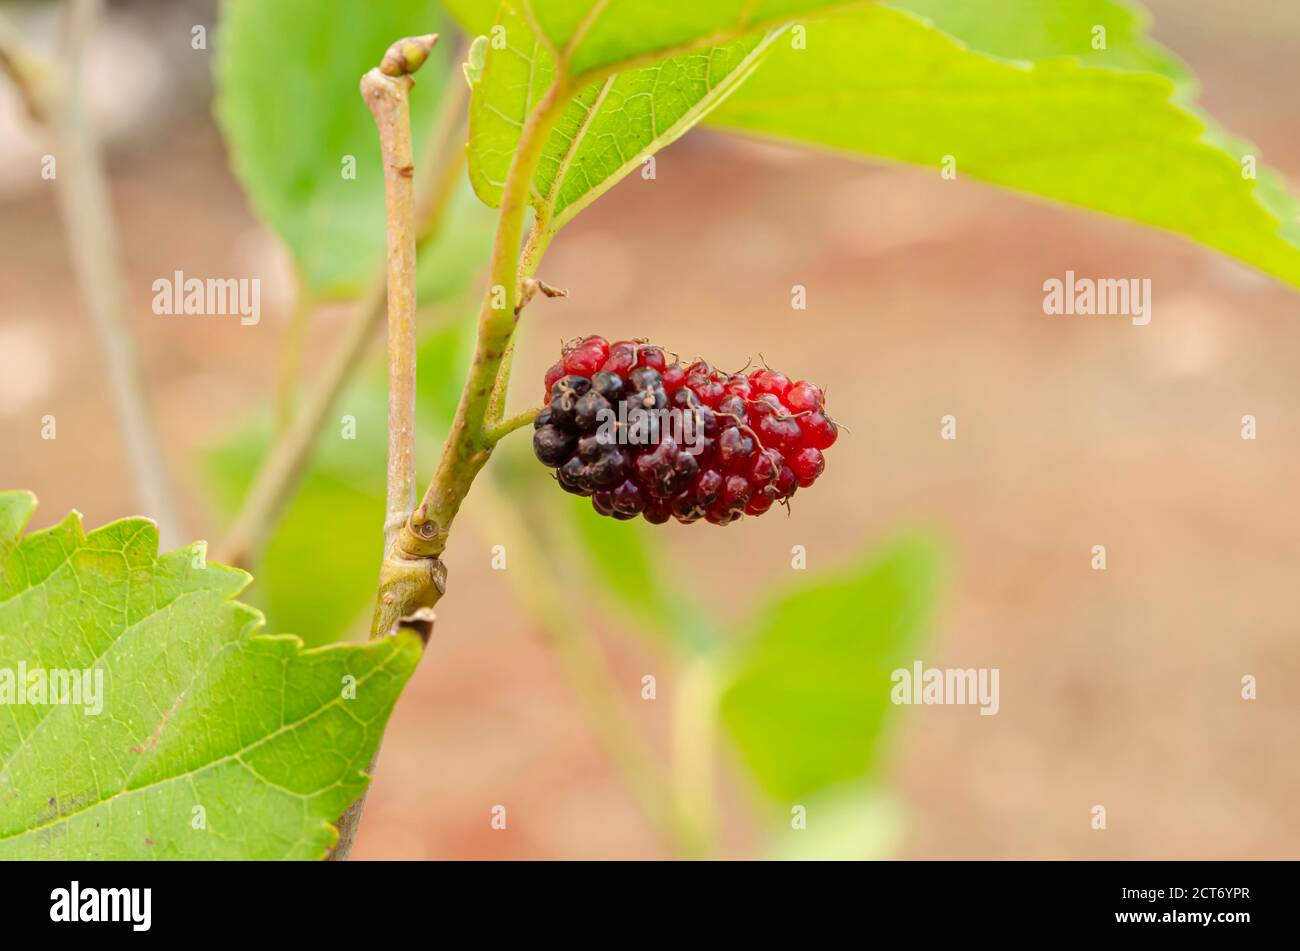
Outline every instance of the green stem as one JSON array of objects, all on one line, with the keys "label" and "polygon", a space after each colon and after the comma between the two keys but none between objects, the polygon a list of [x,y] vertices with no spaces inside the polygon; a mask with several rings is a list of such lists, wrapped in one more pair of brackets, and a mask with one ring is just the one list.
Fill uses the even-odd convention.
[{"label": "green stem", "polygon": [[65,33],[60,59],[63,66],[47,117],[60,161],[56,192],[78,289],[99,339],[104,356],[110,392],[122,430],[140,506],[158,524],[161,550],[167,551],[184,543],[185,535],[177,513],[156,426],[146,394],[127,315],[127,298],[122,271],[120,237],[112,212],[108,179],[98,138],[86,105],[83,69],[86,53],[95,41],[96,24],[101,5],[99,0],[70,0],[64,5]]},{"label": "green stem", "polygon": [[559,82],[550,86],[525,123],[504,191],[489,271],[489,285],[480,309],[476,350],[465,387],[437,469],[419,505],[404,526],[391,553],[396,559],[436,558],[445,550],[449,529],[472,482],[489,458],[492,446],[487,436],[487,416],[504,358],[510,346],[518,317],[516,308],[520,289],[518,268],[523,221],[528,206],[530,185],[550,130],[568,98],[568,88]]},{"label": "green stem", "polygon": [[532,424],[541,408],[534,407],[517,414],[491,427],[487,432],[485,437],[489,445],[495,446],[503,438],[516,430]]},{"label": "green stem", "polygon": [[51,65],[33,57],[20,44],[8,20],[0,18],[0,71],[9,76],[31,121],[39,125],[45,124],[48,119],[49,91],[47,87]]},{"label": "green stem", "polygon": [[512,340],[505,353],[498,371],[497,379],[490,397],[486,421],[488,425],[493,426],[501,421],[504,417],[506,401],[508,394],[508,386],[511,374],[516,347],[516,341]]},{"label": "green stem", "polygon": [[[522,287],[526,281],[534,277],[541,259],[553,236],[545,210],[539,210],[521,254],[517,271],[517,283]],[[489,424],[499,422],[504,416],[516,342],[512,340],[507,348],[497,373],[489,403],[487,418]]]},{"label": "green stem", "polygon": [[595,735],[647,817],[678,857],[701,858],[708,855],[709,840],[676,798],[663,765],[630,714],[622,690],[615,684],[601,655],[601,648],[589,623],[575,622],[570,605],[557,596],[563,587],[550,566],[553,561],[519,518],[518,504],[489,477],[479,489],[488,497],[475,511],[475,525],[503,543],[516,567],[505,574],[531,616],[540,626]]},{"label": "green stem", "polygon": [[289,427],[293,419],[300,372],[307,333],[316,304],[315,298],[305,283],[303,277],[299,274],[297,297],[282,344],[279,376],[276,401],[276,435],[281,436]]},{"label": "green stem", "polygon": [[686,660],[673,708],[672,737],[672,767],[674,796],[679,809],[697,832],[702,843],[710,843],[716,840],[717,814],[716,804],[717,720],[718,685],[714,658],[696,654]]}]

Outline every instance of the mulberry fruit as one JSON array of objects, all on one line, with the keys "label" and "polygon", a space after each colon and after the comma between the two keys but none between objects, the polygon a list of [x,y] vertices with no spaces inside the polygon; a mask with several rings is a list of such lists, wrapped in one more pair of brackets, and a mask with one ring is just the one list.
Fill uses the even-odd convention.
[{"label": "mulberry fruit", "polygon": [[706,521],[724,526],[744,515],[760,515],[815,482],[825,470],[824,452],[837,440],[837,424],[825,413],[824,394],[817,385],[765,368],[746,375],[722,373],[700,360],[687,365],[669,360],[664,349],[638,340],[609,343],[599,336],[588,336],[566,345],[561,358],[545,375],[545,406],[536,418],[533,445],[538,460],[554,471],[563,490],[591,499],[596,512],[621,520],[641,516],[653,523]]}]

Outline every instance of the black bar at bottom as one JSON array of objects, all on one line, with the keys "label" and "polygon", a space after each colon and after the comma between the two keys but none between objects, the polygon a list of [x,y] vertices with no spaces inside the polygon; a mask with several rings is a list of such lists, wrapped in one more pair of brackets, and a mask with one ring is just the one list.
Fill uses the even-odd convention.
[{"label": "black bar at bottom", "polygon": [[1206,862],[568,863],[8,863],[0,866],[0,910],[7,938],[31,933],[132,938],[274,938],[339,940],[345,936],[400,940],[441,920],[494,936],[513,926],[539,939],[586,936],[619,942],[609,925],[668,937],[667,927],[734,935],[786,925],[809,938],[831,926],[868,940],[881,929],[934,937],[1125,935],[1173,939],[1208,938],[1220,942],[1278,931],[1292,919],[1297,868],[1294,863]]}]

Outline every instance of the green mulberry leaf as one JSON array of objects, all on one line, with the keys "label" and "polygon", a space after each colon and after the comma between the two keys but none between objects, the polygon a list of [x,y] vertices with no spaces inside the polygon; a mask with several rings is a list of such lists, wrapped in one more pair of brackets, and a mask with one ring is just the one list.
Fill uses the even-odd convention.
[{"label": "green mulberry leaf", "polygon": [[394,704],[422,653],[421,640],[410,632],[370,643],[304,650],[297,637],[260,635],[261,614],[231,599],[251,580],[245,572],[204,562],[202,543],[159,556],[157,529],[148,519],[127,518],[86,533],[76,512],[52,528],[20,536],[37,503],[29,492],[0,492],[0,859],[136,858],[321,859],[338,838],[333,822],[367,787],[364,770],[375,751]]},{"label": "green mulberry leaf", "polygon": [[[531,185],[531,198],[547,230],[556,231],[655,152],[671,144],[702,120],[755,70],[780,31],[757,32],[609,74],[577,91],[566,103],[547,139]],[[475,47],[482,59],[466,70],[473,90],[470,111],[469,173],[476,192],[487,205],[498,206],[525,121],[556,77],[557,62],[548,38],[538,32],[522,6],[508,0],[501,5],[490,39],[482,37]]]},{"label": "green mulberry leaf", "polygon": [[[1288,193],[1281,176],[1256,162],[1253,148],[1228,136],[1189,102],[1194,86],[1183,67],[1163,49],[1140,38],[1141,21],[1111,0],[1071,0],[1069,4],[1007,0],[982,6],[977,15],[945,0],[899,0],[933,18],[940,28],[912,13],[870,4],[806,25],[801,43],[779,43],[752,77],[708,118],[719,128],[825,148],[848,154],[943,168],[950,161],[955,174],[1176,232],[1300,287],[1300,203]],[[1088,53],[1086,22],[1112,25],[1108,50]]]},{"label": "green mulberry leaf", "polygon": [[[215,111],[235,171],[260,217],[284,240],[308,289],[321,296],[349,296],[360,289],[382,259],[385,239],[383,167],[374,121],[359,92],[360,76],[379,62],[389,44],[400,37],[440,31],[447,20],[426,0],[390,0],[362,3],[348,0],[230,0],[221,5],[214,71]],[[424,162],[422,151],[448,74],[446,45],[440,43],[419,75],[418,92],[411,97],[411,122],[417,168]]]}]

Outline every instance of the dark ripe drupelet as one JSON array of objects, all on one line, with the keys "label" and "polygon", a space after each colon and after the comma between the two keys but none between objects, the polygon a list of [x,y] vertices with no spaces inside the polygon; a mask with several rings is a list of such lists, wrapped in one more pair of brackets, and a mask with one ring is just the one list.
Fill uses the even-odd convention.
[{"label": "dark ripe drupelet", "polygon": [[688,524],[697,520],[704,516],[707,507],[688,490],[684,490],[672,498],[669,511],[673,517],[683,524]]},{"label": "dark ripe drupelet", "polygon": [[596,492],[592,497],[592,501],[593,507],[599,514],[611,517],[620,517],[614,507],[613,496],[613,492]]},{"label": "dark ripe drupelet", "polygon": [[653,524],[664,524],[672,518],[672,513],[668,503],[661,500],[652,499],[647,502],[642,515],[647,521]]},{"label": "dark ripe drupelet", "polygon": [[578,441],[575,436],[554,425],[545,425],[535,430],[533,444],[534,452],[539,461],[548,466],[555,467],[561,466],[572,453]]},{"label": "dark ripe drupelet", "polygon": [[634,467],[638,483],[648,490],[652,496],[662,499],[671,498],[676,488],[676,467],[679,453],[676,445],[670,437],[664,437],[658,445],[648,447],[637,455]]},{"label": "dark ripe drupelet", "polygon": [[627,474],[627,467],[625,457],[617,446],[610,446],[605,448],[600,456],[588,465],[589,477],[592,485],[597,488],[607,488],[621,483]]},{"label": "dark ripe drupelet", "polygon": [[668,405],[668,399],[661,376],[658,371],[647,367],[640,367],[629,372],[624,389],[624,399],[630,410],[634,408],[645,410],[665,409]]},{"label": "dark ripe drupelet", "polygon": [[581,432],[594,432],[598,424],[607,419],[613,408],[610,401],[600,394],[592,390],[581,396],[577,401],[574,412],[574,424]]},{"label": "dark ripe drupelet", "polygon": [[568,492],[582,496],[590,496],[594,490],[591,484],[587,467],[577,456],[571,456],[557,469],[557,478],[561,486]]},{"label": "dark ripe drupelet", "polygon": [[589,464],[595,462],[602,454],[607,447],[598,433],[577,438],[576,446],[578,458],[583,462]]},{"label": "dark ripe drupelet", "polygon": [[685,452],[679,452],[674,468],[675,481],[679,485],[689,485],[699,472],[699,465],[695,455]]},{"label": "dark ripe drupelet", "polygon": [[576,409],[579,399],[591,389],[591,379],[584,377],[570,375],[561,378],[554,383],[551,389],[551,400],[549,406],[552,424],[567,428],[573,426]]},{"label": "dark ripe drupelet", "polygon": [[634,518],[646,509],[646,497],[637,484],[630,480],[625,480],[614,489],[598,492],[593,497],[593,505],[597,511],[622,520]]},{"label": "dark ripe drupelet", "polygon": [[591,498],[596,512],[621,520],[641,516],[651,523],[707,521],[724,526],[746,514],[759,515],[817,481],[825,467],[823,452],[837,440],[837,426],[826,413],[821,388],[767,368],[746,375],[721,373],[702,361],[669,364],[664,350],[641,341],[608,342],[591,335],[569,344],[545,378],[549,402],[535,419],[534,453],[541,462],[554,469],[564,491]]},{"label": "dark ripe drupelet", "polygon": [[616,404],[623,396],[625,381],[615,373],[606,371],[597,372],[591,379],[592,390],[602,396],[612,405]]},{"label": "dark ripe drupelet", "polygon": [[709,468],[701,471],[694,482],[691,494],[705,507],[709,506],[716,502],[722,490],[724,479],[719,469]]}]

